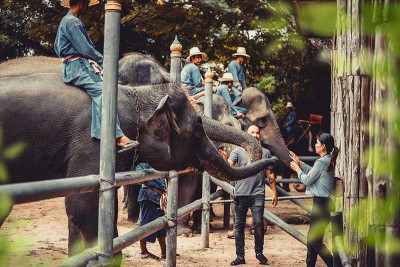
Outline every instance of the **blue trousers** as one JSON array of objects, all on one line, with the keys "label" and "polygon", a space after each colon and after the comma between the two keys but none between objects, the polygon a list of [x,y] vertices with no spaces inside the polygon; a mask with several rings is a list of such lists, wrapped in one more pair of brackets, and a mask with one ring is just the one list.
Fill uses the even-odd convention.
[{"label": "blue trousers", "polygon": [[[160,217],[164,216],[164,211],[160,209],[159,205],[149,200],[148,200],[139,201],[141,215],[140,226],[143,226],[155,220]],[[165,238],[166,236],[166,229],[164,228],[142,239],[142,241],[153,243],[155,243],[156,238]]]},{"label": "blue trousers", "polygon": [[234,117],[237,117],[237,112],[239,112],[245,115],[247,112],[247,110],[245,108],[237,106],[235,106],[232,104],[235,100],[235,96],[229,92],[229,88],[226,86],[218,86],[217,89],[216,95],[219,95],[223,97],[225,101],[231,109],[232,113]]},{"label": "blue trousers", "polygon": [[[91,137],[98,139],[101,139],[101,123],[102,101],[102,97],[103,83],[101,79],[84,63],[83,60],[79,60],[81,65],[81,74],[76,78],[71,81],[72,84],[81,88],[84,88],[91,97],[92,99],[92,110],[91,133]],[[118,138],[124,135],[121,129],[119,120],[117,115],[116,132],[116,137]]]},{"label": "blue trousers", "polygon": [[263,219],[264,207],[264,196],[260,195],[253,196],[236,196],[235,213],[235,220],[234,225],[235,231],[235,235],[236,255],[239,257],[245,257],[245,245],[244,230],[246,221],[246,217],[248,209],[250,208],[252,215],[254,228],[255,252],[257,254],[263,252],[264,238],[264,223]]}]

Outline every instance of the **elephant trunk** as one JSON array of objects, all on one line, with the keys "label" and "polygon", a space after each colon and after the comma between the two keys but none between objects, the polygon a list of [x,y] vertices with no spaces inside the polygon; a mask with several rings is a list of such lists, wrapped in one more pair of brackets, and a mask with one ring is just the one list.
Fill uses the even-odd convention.
[{"label": "elephant trunk", "polygon": [[215,147],[206,136],[203,136],[196,152],[202,166],[210,175],[218,179],[228,181],[234,181],[244,179],[255,175],[269,166],[274,165],[275,161],[272,159],[262,159],[252,163],[244,167],[233,167],[229,165],[219,153]]},{"label": "elephant trunk", "polygon": [[261,142],[269,149],[272,154],[276,156],[280,160],[289,168],[290,168],[290,163],[292,160],[290,157],[289,151],[283,139],[279,128],[275,120],[262,130],[261,135],[262,137]]},{"label": "elephant trunk", "polygon": [[250,161],[253,162],[260,159],[262,155],[261,147],[258,141],[254,137],[247,133],[240,130],[224,124],[218,122],[203,115],[202,114],[203,127],[206,134],[212,141],[234,144],[242,147],[248,152]]}]

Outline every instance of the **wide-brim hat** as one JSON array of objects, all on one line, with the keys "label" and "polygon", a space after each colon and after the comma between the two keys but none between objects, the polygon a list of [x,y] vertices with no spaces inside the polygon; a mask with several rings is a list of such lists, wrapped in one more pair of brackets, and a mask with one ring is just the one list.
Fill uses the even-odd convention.
[{"label": "wide-brim hat", "polygon": [[293,104],[291,103],[293,102],[288,102],[286,106],[286,108],[294,108]]},{"label": "wide-brim hat", "polygon": [[222,77],[218,79],[221,82],[238,82],[238,81],[234,79],[232,73],[224,73]]},{"label": "wide-brim hat", "polygon": [[202,60],[204,60],[208,57],[207,56],[205,53],[201,52],[199,48],[197,47],[192,47],[190,50],[189,55],[186,59],[187,62],[190,62],[191,57],[197,55],[202,55]]},{"label": "wide-brim hat", "polygon": [[233,53],[233,56],[244,56],[249,58],[251,56],[247,54],[246,51],[245,47],[239,47],[238,46],[237,51],[234,55]]},{"label": "wide-brim hat", "polygon": [[[70,8],[70,0],[61,0],[61,6],[68,8]],[[89,2],[89,6],[93,6],[94,5],[99,4],[99,0],[90,0]]]}]

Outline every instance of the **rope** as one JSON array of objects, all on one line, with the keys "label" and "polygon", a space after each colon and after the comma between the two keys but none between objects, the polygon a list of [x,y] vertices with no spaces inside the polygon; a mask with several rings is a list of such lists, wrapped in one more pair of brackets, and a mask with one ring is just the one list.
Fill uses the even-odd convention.
[{"label": "rope", "polygon": [[100,188],[99,191],[103,192],[108,191],[116,187],[116,181],[113,181],[105,177],[103,177],[99,175],[94,175],[94,177],[111,185],[111,186],[103,188]]},{"label": "rope", "polygon": [[104,257],[105,258],[110,259],[113,257],[109,255],[107,255],[105,254],[96,249],[92,249],[92,251],[96,254],[97,258],[100,256]]},{"label": "rope", "polygon": [[210,210],[210,204],[207,202],[203,203],[202,204],[201,210]]}]

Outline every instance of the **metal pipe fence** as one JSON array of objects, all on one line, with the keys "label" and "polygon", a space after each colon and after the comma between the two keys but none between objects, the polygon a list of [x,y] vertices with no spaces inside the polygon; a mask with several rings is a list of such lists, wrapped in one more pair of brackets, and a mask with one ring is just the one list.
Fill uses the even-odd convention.
[{"label": "metal pipe fence", "polygon": [[[278,197],[279,202],[280,201],[283,200],[300,199],[310,199],[314,197],[310,195],[300,195],[302,196],[298,196],[282,197]],[[235,201],[230,199],[231,200],[223,200],[209,201],[209,204],[221,204],[232,203]],[[269,198],[265,198],[265,201],[272,201],[272,197],[267,197]]]}]

